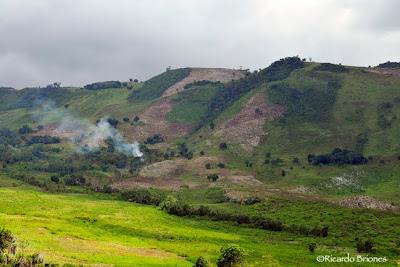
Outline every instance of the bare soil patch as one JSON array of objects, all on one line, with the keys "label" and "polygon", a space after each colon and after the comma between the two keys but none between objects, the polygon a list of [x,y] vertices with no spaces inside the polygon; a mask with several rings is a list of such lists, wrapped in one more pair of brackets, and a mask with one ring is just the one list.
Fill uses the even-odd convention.
[{"label": "bare soil patch", "polygon": [[34,134],[37,135],[45,135],[56,136],[62,138],[69,138],[74,137],[77,133],[82,132],[86,129],[85,128],[84,126],[80,124],[69,122],[56,122],[52,123],[44,124],[44,129]]},{"label": "bare soil patch", "polygon": [[223,137],[235,143],[239,143],[247,152],[258,146],[262,135],[268,135],[262,130],[265,124],[267,119],[271,119],[282,116],[285,110],[284,106],[269,104],[266,94],[257,94],[251,98],[251,100],[244,105],[241,111],[232,118],[218,127],[215,135]]},{"label": "bare soil patch", "polygon": [[188,76],[179,82],[175,84],[166,90],[162,96],[163,97],[170,96],[184,90],[184,86],[187,84],[192,83],[196,81],[200,81],[205,80],[215,82],[219,81],[224,83],[244,77],[243,73],[239,71],[231,69],[219,68],[197,68],[192,70]]},{"label": "bare soil patch", "polygon": [[378,209],[391,211],[396,212],[400,211],[399,210],[398,208],[392,205],[376,199],[372,197],[368,196],[360,195],[340,200],[332,201],[336,204],[338,204],[345,207],[352,208],[365,208]]},{"label": "bare soil patch", "polygon": [[176,104],[171,101],[167,99],[160,99],[152,104],[149,108],[139,115],[141,121],[147,125],[141,126],[132,126],[126,130],[124,132],[126,136],[134,138],[136,140],[144,140],[151,137],[155,134],[162,134],[164,138],[169,140],[189,134],[193,129],[195,125],[189,124],[173,124],[168,122],[165,117],[166,114],[169,113]]},{"label": "bare soil patch", "polygon": [[400,68],[375,68],[373,69],[366,69],[366,71],[383,75],[385,75],[400,78]]}]

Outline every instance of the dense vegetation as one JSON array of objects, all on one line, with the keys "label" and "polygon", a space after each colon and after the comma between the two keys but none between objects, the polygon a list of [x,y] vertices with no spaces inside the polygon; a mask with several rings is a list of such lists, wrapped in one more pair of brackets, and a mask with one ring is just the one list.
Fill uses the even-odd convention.
[{"label": "dense vegetation", "polygon": [[184,89],[188,89],[195,86],[199,86],[212,85],[218,85],[222,83],[220,81],[214,82],[206,80],[201,80],[203,81],[197,81],[190,83],[186,84],[184,87]]},{"label": "dense vegetation", "polygon": [[92,90],[98,90],[114,88],[120,88],[121,86],[121,82],[117,81],[108,81],[104,82],[98,82],[90,84],[84,86],[85,89]]},{"label": "dense vegetation", "polygon": [[314,70],[321,71],[328,71],[336,73],[343,73],[348,71],[348,69],[340,64],[338,65],[330,63],[321,63],[320,65],[314,68]]},{"label": "dense vegetation", "polygon": [[337,81],[331,81],[323,83],[318,83],[312,82],[299,85],[294,85],[284,82],[271,85],[268,91],[268,95],[271,102],[282,105],[286,107],[285,115],[294,117],[299,120],[303,121],[318,122],[328,121],[331,118],[333,106],[336,100],[336,91],[339,86]]},{"label": "dense vegetation", "polygon": [[143,86],[137,90],[133,91],[129,97],[129,100],[134,103],[151,100],[155,99],[159,97],[170,87],[181,80],[189,75],[191,71],[191,68],[185,68],[173,70],[167,69],[167,71],[144,82]]},{"label": "dense vegetation", "polygon": [[317,156],[310,154],[308,156],[308,161],[314,164],[314,165],[318,165],[322,164],[325,165],[332,164],[342,166],[340,165],[348,164],[355,165],[368,163],[368,159],[363,156],[360,152],[350,151],[346,150],[348,149],[342,149],[336,148],[330,153],[319,155],[315,155]]},{"label": "dense vegetation", "polygon": [[232,81],[226,84],[218,91],[210,102],[206,115],[204,116],[202,125],[212,120],[226,108],[256,87],[262,84],[274,81],[282,80],[288,77],[293,70],[304,67],[304,62],[298,57],[287,57],[273,63],[268,67],[258,72],[250,74],[250,73],[244,78],[234,81]]},{"label": "dense vegetation", "polygon": [[0,110],[4,110],[24,108],[35,108],[40,107],[45,104],[48,105],[59,106],[64,103],[65,103],[71,98],[72,94],[67,88],[59,87],[56,88],[52,87],[40,88],[26,88],[22,90],[10,90],[3,94],[0,94]]},{"label": "dense vegetation", "polygon": [[392,62],[388,61],[384,63],[381,63],[377,66],[375,67],[380,68],[396,68],[400,67],[400,62]]}]

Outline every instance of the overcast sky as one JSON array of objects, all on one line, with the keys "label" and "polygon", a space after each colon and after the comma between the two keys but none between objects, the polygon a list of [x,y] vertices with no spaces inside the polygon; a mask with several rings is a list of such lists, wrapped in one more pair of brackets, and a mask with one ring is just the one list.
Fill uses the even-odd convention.
[{"label": "overcast sky", "polygon": [[252,70],[265,67],[282,57],[296,55],[307,58],[312,57],[313,61],[340,63],[347,65],[369,66],[388,61],[400,61],[400,0],[394,0],[240,0],[62,0],[0,0],[0,86],[11,86],[17,88],[44,85],[54,82],[61,82],[63,86],[81,86],[95,81],[116,80],[125,81],[131,78],[145,80],[164,71],[167,66],[177,68],[190,66],[205,67],[248,68]]}]

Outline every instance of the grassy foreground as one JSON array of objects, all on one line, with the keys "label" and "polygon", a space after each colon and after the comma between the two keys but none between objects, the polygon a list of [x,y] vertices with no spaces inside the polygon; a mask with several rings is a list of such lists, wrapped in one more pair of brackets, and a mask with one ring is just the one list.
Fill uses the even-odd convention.
[{"label": "grassy foreground", "polygon": [[[38,252],[44,255],[46,262],[67,263],[102,266],[192,266],[198,257],[202,256],[215,262],[223,245],[236,244],[244,248],[247,254],[248,263],[257,266],[298,266],[315,266],[316,256],[322,254],[344,255],[348,252],[355,255],[355,249],[343,247],[333,250],[327,247],[319,247],[313,255],[308,250],[308,243],[313,242],[313,238],[282,232],[274,232],[235,226],[229,223],[183,218],[170,215],[153,207],[114,200],[102,195],[69,194],[65,195],[44,193],[30,187],[0,187],[0,227],[6,227],[16,234],[20,241],[29,241],[26,252]],[[389,265],[394,265],[393,260]]]},{"label": "grassy foreground", "polygon": [[38,252],[44,255],[46,262],[69,263],[91,265],[97,264],[123,266],[192,266],[198,257],[202,255],[214,262],[218,257],[220,248],[226,244],[237,244],[244,248],[248,255],[249,263],[261,261],[266,257],[268,262],[275,262],[275,258],[285,265],[295,265],[299,261],[309,265],[315,264],[315,256],[310,254],[307,249],[307,238],[285,233],[277,233],[255,229],[234,226],[227,223],[200,221],[172,216],[165,213],[153,207],[118,201],[110,199],[101,199],[101,195],[61,195],[49,194],[22,187],[1,187],[0,192],[0,227],[6,227],[16,234],[20,241],[28,241],[29,245],[25,250],[31,252]]}]

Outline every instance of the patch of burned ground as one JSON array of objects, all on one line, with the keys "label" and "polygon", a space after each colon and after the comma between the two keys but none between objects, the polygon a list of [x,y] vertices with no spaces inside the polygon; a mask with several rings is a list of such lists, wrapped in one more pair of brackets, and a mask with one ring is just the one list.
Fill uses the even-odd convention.
[{"label": "patch of burned ground", "polygon": [[382,75],[394,77],[400,78],[400,68],[375,68],[371,69],[366,69],[367,72],[376,73]]},{"label": "patch of burned ground", "polygon": [[[217,163],[225,163],[223,156],[206,156],[195,158],[191,160],[180,158],[173,160],[168,160],[152,164],[141,170],[139,175],[115,182],[111,187],[121,189],[144,188],[156,188],[174,190],[180,190],[185,184],[191,189],[195,188],[214,187],[225,187],[229,185],[248,187],[246,188],[257,186],[263,184],[250,174],[240,170],[231,170],[224,168],[216,168]],[[216,174],[220,177],[216,182],[212,182],[206,178],[212,174]],[[213,167],[211,170],[204,167],[209,162]]]},{"label": "patch of burned ground", "polygon": [[75,123],[69,122],[55,122],[51,123],[43,124],[44,129],[34,134],[37,135],[45,135],[56,136],[62,138],[70,138],[74,136],[78,133],[80,132],[84,132],[85,128],[83,125]]},{"label": "patch of burned ground", "polygon": [[247,151],[249,151],[258,146],[262,135],[268,135],[262,130],[265,124],[267,119],[271,119],[282,116],[285,110],[283,106],[271,104],[268,101],[266,94],[259,93],[252,97],[243,107],[241,111],[232,118],[219,126],[215,132],[214,135],[220,136],[231,141],[231,142],[238,143]]},{"label": "patch of burned ground", "polygon": [[357,196],[356,196],[344,199],[338,200],[333,201],[333,203],[346,207],[351,208],[365,208],[378,209],[396,212],[400,211],[399,210],[399,208],[392,205],[379,200],[369,196],[359,195]]},{"label": "patch of burned ground", "polygon": [[205,80],[215,82],[219,81],[224,83],[244,77],[243,73],[237,70],[221,68],[194,68],[187,77],[172,86],[165,91],[162,97],[170,96],[184,90],[184,86],[187,84],[192,83],[196,81],[201,81]]},{"label": "patch of burned ground", "polygon": [[184,170],[184,161],[189,161],[182,159],[178,159],[176,160],[168,160],[151,164],[145,168],[140,171],[139,175],[125,179],[125,180],[116,182],[112,186],[113,188],[122,189],[145,188],[156,188],[174,190],[179,190],[183,185],[187,185],[191,188],[195,188],[204,185],[201,183],[189,181],[182,181],[181,176]]},{"label": "patch of burned ground", "polygon": [[145,140],[149,137],[151,137],[155,134],[161,134],[166,140],[170,140],[175,138],[184,136],[190,133],[194,128],[194,124],[177,124],[169,123],[165,117],[165,115],[171,111],[176,104],[171,101],[167,99],[160,99],[152,104],[149,108],[139,115],[140,119],[146,125],[142,126],[136,126],[134,125],[125,130],[124,129],[124,134],[129,137],[133,138],[136,140]]}]

